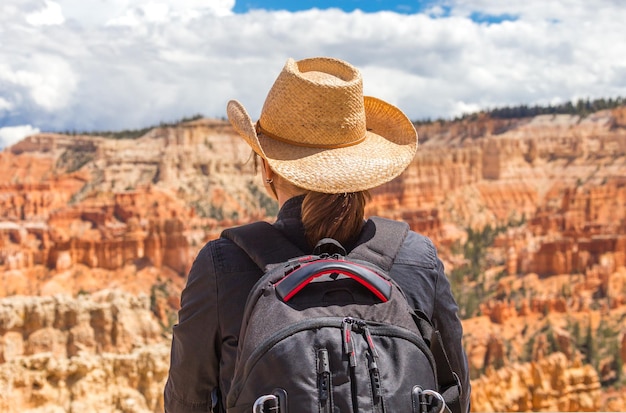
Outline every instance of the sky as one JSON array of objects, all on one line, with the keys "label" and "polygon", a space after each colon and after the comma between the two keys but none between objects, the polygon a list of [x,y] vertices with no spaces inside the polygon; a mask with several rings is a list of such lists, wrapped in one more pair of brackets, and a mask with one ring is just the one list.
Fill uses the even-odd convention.
[{"label": "sky", "polygon": [[399,107],[413,120],[451,118],[485,109],[522,104],[545,105],[590,98],[626,97],[626,0],[345,0],[341,1],[197,0],[1,0],[0,5],[0,149],[32,133],[57,131],[94,131],[138,129],[197,115],[222,118],[229,99],[239,99],[253,118],[258,118],[265,96],[288,58],[300,59],[317,56],[330,56],[348,61],[362,71],[365,95],[375,96]]}]

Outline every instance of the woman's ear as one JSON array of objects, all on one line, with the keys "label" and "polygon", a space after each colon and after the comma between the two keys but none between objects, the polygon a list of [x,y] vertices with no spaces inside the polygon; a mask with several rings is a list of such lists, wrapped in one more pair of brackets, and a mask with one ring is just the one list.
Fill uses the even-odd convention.
[{"label": "woman's ear", "polygon": [[268,181],[272,181],[274,176],[274,172],[264,158],[261,157],[263,172],[263,176],[264,180]]},{"label": "woman's ear", "polygon": [[273,170],[269,166],[269,165],[264,158],[260,158],[262,159],[262,177],[264,181],[264,186],[266,190],[271,195],[278,201],[279,197],[274,184],[274,177],[275,175]]}]

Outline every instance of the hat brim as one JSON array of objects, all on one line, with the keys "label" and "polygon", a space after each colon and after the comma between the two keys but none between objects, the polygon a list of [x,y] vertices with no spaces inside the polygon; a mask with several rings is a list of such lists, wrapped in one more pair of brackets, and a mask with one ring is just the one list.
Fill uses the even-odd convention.
[{"label": "hat brim", "polygon": [[389,181],[401,174],[412,161],[416,152],[418,139],[414,126],[404,113],[394,106],[379,99],[366,96],[364,102],[367,130],[365,139],[355,145],[333,149],[298,146],[279,141],[263,135],[258,136],[252,120],[243,106],[237,101],[229,101],[227,108],[228,119],[239,135],[244,138],[254,151],[264,158],[275,172],[296,186],[316,192],[331,193],[358,192],[376,187]]}]

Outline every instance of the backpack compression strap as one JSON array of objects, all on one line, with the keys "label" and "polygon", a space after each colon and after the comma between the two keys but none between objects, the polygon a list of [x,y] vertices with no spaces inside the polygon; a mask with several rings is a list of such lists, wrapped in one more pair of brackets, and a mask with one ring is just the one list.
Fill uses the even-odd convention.
[{"label": "backpack compression strap", "polygon": [[427,315],[418,309],[415,309],[416,318],[416,322],[423,336],[430,346],[431,351],[433,355],[437,369],[437,376],[439,391],[445,401],[447,408],[453,413],[461,413],[460,399],[462,394],[462,388],[459,376],[453,371],[448,357],[444,347],[440,332],[433,327]]},{"label": "backpack compression strap", "polygon": [[265,271],[268,265],[282,262],[295,257],[305,255],[302,251],[286,238],[282,232],[267,222],[262,221],[249,224],[224,230],[221,234],[221,238],[226,238],[231,240],[246,252],[259,268]]}]

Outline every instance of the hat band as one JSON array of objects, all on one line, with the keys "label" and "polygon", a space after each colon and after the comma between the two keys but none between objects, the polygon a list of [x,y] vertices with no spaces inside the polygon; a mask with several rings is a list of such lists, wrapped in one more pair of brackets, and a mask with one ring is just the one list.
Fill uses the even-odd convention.
[{"label": "hat band", "polygon": [[255,127],[257,135],[262,134],[272,139],[285,143],[296,146],[312,148],[327,149],[334,149],[348,147],[356,145],[364,141],[366,137],[365,133],[361,138],[354,141],[349,142],[345,143],[325,145],[319,144],[313,144],[289,140],[276,135],[262,128],[260,121],[257,121]]}]

